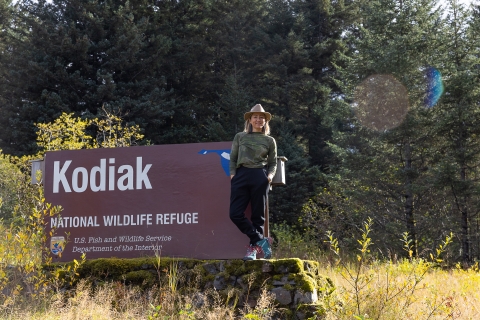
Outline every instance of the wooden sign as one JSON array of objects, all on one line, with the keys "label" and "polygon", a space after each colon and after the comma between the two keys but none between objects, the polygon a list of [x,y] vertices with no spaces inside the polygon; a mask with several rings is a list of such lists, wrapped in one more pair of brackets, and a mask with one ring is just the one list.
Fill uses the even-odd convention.
[{"label": "wooden sign", "polygon": [[55,228],[55,234],[50,240],[51,253],[55,261],[68,261],[79,258],[83,252],[89,258],[114,257],[127,258],[158,255],[172,257],[184,257],[204,259],[221,259],[242,258],[249,241],[248,237],[242,234],[229,219],[230,184],[229,167],[230,142],[207,143],[64,151],[48,152],[45,157],[44,185],[46,201],[63,207],[60,217],[52,217],[47,226],[47,231]]}]

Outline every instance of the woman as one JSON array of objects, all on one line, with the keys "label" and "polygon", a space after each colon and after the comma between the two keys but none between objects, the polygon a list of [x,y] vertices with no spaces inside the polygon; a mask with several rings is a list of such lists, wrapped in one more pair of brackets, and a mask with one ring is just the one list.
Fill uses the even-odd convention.
[{"label": "woman", "polygon": [[[232,146],[230,157],[231,190],[230,209],[230,218],[240,231],[250,237],[250,243],[244,260],[256,260],[256,253],[263,252],[266,259],[270,258],[272,254],[271,246],[271,238],[264,237],[264,230],[265,212],[267,204],[267,197],[270,185],[276,170],[276,163],[277,151],[275,139],[269,136],[270,131],[269,124],[272,115],[265,111],[261,105],[257,104],[251,110],[244,115],[245,123],[244,131],[236,134]],[[249,202],[251,205],[251,221],[244,215]]]}]

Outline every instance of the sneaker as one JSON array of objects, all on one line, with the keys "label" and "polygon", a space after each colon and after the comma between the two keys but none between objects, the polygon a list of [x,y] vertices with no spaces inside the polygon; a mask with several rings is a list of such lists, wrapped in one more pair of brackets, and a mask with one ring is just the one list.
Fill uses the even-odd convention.
[{"label": "sneaker", "polygon": [[248,260],[256,260],[256,254],[260,252],[261,252],[261,248],[255,245],[255,246],[250,244],[247,248],[247,252],[243,260],[247,261]]},{"label": "sneaker", "polygon": [[264,258],[266,259],[270,259],[272,255],[272,251],[271,246],[273,239],[269,237],[267,237],[257,242],[256,245],[260,247],[264,254]]}]

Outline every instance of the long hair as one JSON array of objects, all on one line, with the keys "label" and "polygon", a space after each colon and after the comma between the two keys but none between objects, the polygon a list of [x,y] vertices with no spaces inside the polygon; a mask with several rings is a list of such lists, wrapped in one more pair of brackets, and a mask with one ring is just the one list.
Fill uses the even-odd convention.
[{"label": "long hair", "polygon": [[[249,119],[245,121],[244,132],[251,133],[253,129],[250,123],[249,122],[250,119]],[[262,131],[265,135],[269,135],[270,134],[270,130],[269,121],[266,121],[265,125],[262,129]]]}]

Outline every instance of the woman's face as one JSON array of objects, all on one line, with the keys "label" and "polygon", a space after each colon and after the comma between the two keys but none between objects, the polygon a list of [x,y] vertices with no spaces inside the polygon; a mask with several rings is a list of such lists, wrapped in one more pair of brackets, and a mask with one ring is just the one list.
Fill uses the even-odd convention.
[{"label": "woman's face", "polygon": [[250,121],[250,124],[252,124],[253,132],[262,132],[262,128],[264,127],[266,122],[265,115],[262,113],[253,113],[249,121]]}]

